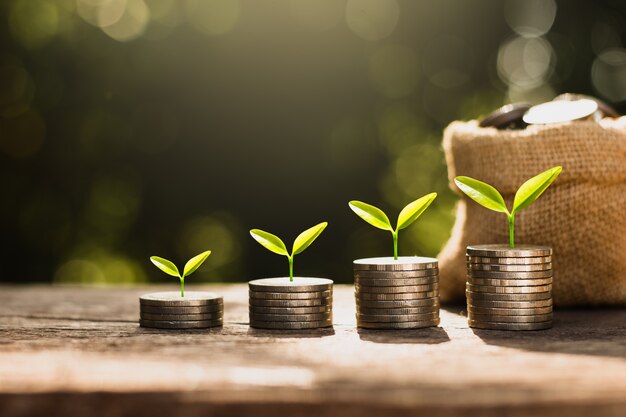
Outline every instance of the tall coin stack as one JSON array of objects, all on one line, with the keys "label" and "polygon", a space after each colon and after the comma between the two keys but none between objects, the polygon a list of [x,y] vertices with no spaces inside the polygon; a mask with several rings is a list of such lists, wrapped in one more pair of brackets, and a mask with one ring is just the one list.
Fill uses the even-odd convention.
[{"label": "tall coin stack", "polygon": [[312,329],[332,326],[332,305],[333,281],[329,279],[295,277],[292,282],[288,277],[283,278],[270,278],[254,280],[249,282],[249,312],[250,326],[255,328],[289,330]]},{"label": "tall coin stack", "polygon": [[399,257],[397,261],[392,258],[371,258],[355,260],[353,264],[355,283],[355,294],[357,311],[356,318],[358,327],[370,329],[410,329],[437,326],[440,321],[439,316],[438,263],[436,258],[413,257]]},{"label": "tall coin stack", "polygon": [[179,292],[158,292],[144,295],[140,297],[140,326],[164,329],[197,329],[214,327],[223,325],[223,298],[215,293],[205,292],[187,292],[183,298]]},{"label": "tall coin stack", "polygon": [[553,280],[552,261],[552,249],[548,247],[524,245],[519,245],[512,249],[507,245],[476,245],[467,247],[466,255],[467,263],[467,282],[466,291],[469,326],[474,328],[502,330],[539,330],[551,328],[553,316],[552,287]]}]

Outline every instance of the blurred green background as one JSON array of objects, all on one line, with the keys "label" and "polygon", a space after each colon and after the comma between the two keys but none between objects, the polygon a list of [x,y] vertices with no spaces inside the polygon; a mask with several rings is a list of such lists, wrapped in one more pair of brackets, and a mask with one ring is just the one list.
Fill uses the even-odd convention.
[{"label": "blurred green background", "polygon": [[394,216],[405,204],[433,190],[440,195],[423,217],[400,235],[400,254],[436,255],[448,237],[454,220],[455,196],[448,187],[440,132],[451,120],[475,118],[511,101],[543,102],[564,91],[593,94],[626,111],[625,1],[452,0],[422,1],[373,0],[6,0],[0,2],[0,179],[1,280],[15,282],[44,281],[99,284],[173,282],[149,263],[149,255],[161,255],[180,264],[203,249],[214,253],[189,282],[236,281],[287,274],[287,261],[266,251],[248,236],[249,228],[262,228],[291,242],[300,231],[326,219],[331,225],[311,248],[295,259],[297,275],[326,276],[341,282],[350,282],[352,259],[393,254],[391,236],[364,223],[347,208],[350,198],[373,203]]}]

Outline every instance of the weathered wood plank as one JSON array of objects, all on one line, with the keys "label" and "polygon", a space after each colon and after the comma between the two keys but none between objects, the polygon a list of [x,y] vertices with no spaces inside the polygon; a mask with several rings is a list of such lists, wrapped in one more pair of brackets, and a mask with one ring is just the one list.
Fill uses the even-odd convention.
[{"label": "weathered wood plank", "polygon": [[264,416],[279,413],[303,415],[360,415],[364,414],[454,416],[473,411],[482,415],[566,415],[623,416],[626,409],[626,309],[560,310],[555,313],[555,329],[526,333],[469,330],[461,308],[445,308],[441,328],[394,332],[356,330],[354,315],[354,303],[351,286],[335,287],[335,325],[332,329],[298,332],[277,332],[251,329],[247,325],[247,289],[242,284],[209,288],[225,294],[225,326],[221,329],[186,331],[168,331],[138,328],[138,295],[151,289],[98,289],[0,286],[0,415],[4,417],[40,414],[51,416],[94,415],[119,416],[178,415],[185,416],[230,414]]}]

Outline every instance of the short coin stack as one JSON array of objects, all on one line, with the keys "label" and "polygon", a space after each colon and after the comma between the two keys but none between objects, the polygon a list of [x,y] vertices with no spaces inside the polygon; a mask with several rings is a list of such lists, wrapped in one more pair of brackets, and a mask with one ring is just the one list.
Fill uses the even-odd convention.
[{"label": "short coin stack", "polygon": [[357,311],[356,318],[358,327],[372,329],[411,329],[437,326],[440,321],[439,317],[438,262],[436,258],[412,257],[400,257],[396,260],[389,258],[371,258],[355,260],[353,264],[355,283],[355,294]]},{"label": "short coin stack", "polygon": [[517,246],[513,249],[506,245],[476,245],[467,247],[467,282],[466,291],[469,326],[475,328],[501,330],[539,330],[551,328],[553,316],[552,309],[552,284],[553,280],[552,263],[552,249],[548,247],[524,245]]},{"label": "short coin stack", "polygon": [[215,293],[207,292],[187,292],[183,298],[179,292],[158,292],[140,296],[140,326],[164,329],[197,329],[214,327],[223,325],[223,298]]},{"label": "short coin stack", "polygon": [[329,279],[296,277],[292,281],[287,277],[254,280],[249,282],[249,310],[250,326],[255,328],[289,330],[312,329],[332,326],[332,305],[333,281]]}]

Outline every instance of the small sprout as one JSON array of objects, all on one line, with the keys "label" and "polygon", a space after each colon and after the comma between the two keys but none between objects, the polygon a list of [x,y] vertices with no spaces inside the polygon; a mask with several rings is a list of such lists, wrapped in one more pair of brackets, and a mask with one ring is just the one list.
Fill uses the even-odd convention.
[{"label": "small sprout", "polygon": [[184,266],[183,274],[181,275],[175,264],[168,260],[157,256],[151,256],[150,258],[151,262],[161,270],[167,274],[179,278],[181,287],[181,297],[184,297],[184,279],[198,269],[211,253],[210,249],[190,259]]},{"label": "small sprout", "polygon": [[416,220],[418,219],[434,200],[438,195],[435,193],[431,193],[414,201],[406,206],[400,213],[397,220],[397,224],[395,230],[392,226],[388,217],[383,211],[376,207],[363,202],[354,200],[349,202],[349,207],[360,217],[368,223],[380,229],[389,231],[392,233],[394,249],[394,259],[398,260],[398,232],[412,224]]},{"label": "small sprout", "polygon": [[321,234],[328,224],[327,222],[322,222],[302,232],[294,241],[291,253],[289,253],[283,241],[278,237],[270,233],[257,229],[250,230],[251,236],[259,243],[267,249],[277,254],[288,257],[290,282],[293,282],[293,262],[294,256],[302,252]]},{"label": "small sprout", "polygon": [[510,248],[514,248],[514,217],[516,213],[532,204],[552,183],[562,171],[562,166],[556,166],[545,171],[526,181],[517,191],[514,199],[513,210],[509,211],[501,194],[492,186],[477,180],[468,177],[460,176],[455,178],[456,185],[470,198],[481,205],[493,211],[504,213],[507,215],[509,226],[509,242]]}]

